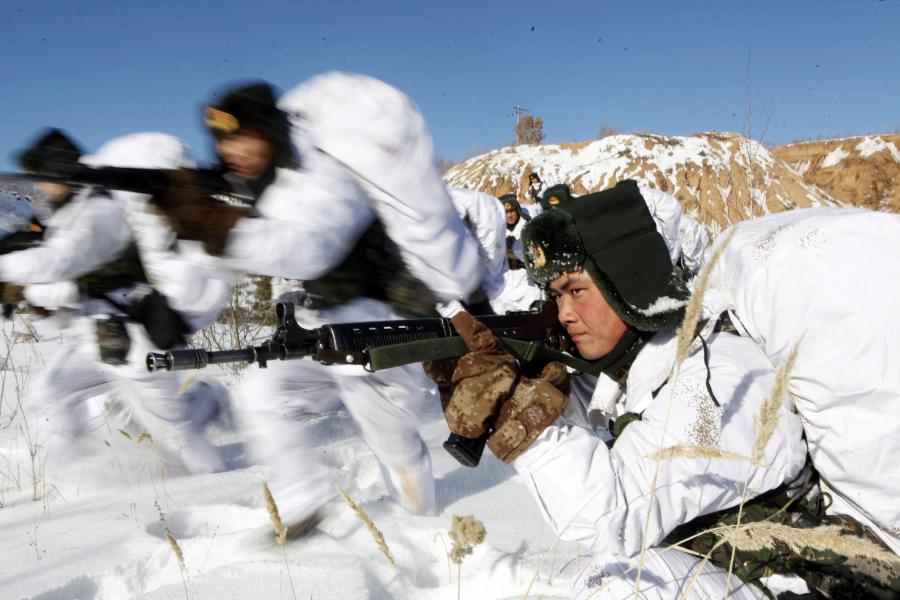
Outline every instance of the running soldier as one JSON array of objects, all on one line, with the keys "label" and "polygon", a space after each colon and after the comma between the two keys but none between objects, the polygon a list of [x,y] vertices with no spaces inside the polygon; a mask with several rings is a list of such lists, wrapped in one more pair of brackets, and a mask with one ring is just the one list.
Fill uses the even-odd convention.
[{"label": "running soldier", "polygon": [[[167,297],[150,285],[145,267],[154,264],[155,256],[141,255],[122,203],[108,194],[89,188],[76,192],[62,183],[37,184],[57,208],[47,220],[47,233],[41,245],[0,257],[0,279],[43,289],[45,297],[34,300],[47,308],[68,307],[73,316],[65,339],[28,390],[28,405],[38,416],[39,442],[51,462],[73,456],[73,441],[84,432],[90,410],[85,403],[91,397],[113,391],[138,428],[148,431],[155,443],[192,473],[210,473],[227,468],[216,450],[204,437],[203,428],[217,410],[221,389],[206,382],[196,383],[181,394],[182,380],[176,373],[159,378],[147,373],[144,357],[149,350],[177,345],[189,329],[213,320],[225,299],[228,290],[195,270],[185,279],[207,299],[205,305],[197,305],[198,292],[179,299],[177,286],[166,286]],[[23,169],[47,175],[70,175],[84,163],[105,164],[130,162],[129,166],[176,168],[192,162],[184,147],[172,137],[152,133],[154,143],[112,142],[95,157],[83,157],[80,149],[63,133],[53,129],[19,156]],[[185,301],[193,308],[180,313],[171,308]],[[165,268],[170,278],[178,275],[171,262]],[[128,157],[141,156],[138,164]]]},{"label": "running soldier", "polygon": [[[454,210],[433,161],[430,138],[420,114],[404,95],[380,82],[360,76],[332,73],[315,79],[286,95],[277,108],[271,86],[261,83],[232,88],[206,110],[206,123],[215,138],[221,171],[252,193],[252,207],[226,207],[203,198],[173,200],[162,204],[183,238],[199,239],[223,266],[242,272],[301,280],[302,288],[280,298],[297,302],[297,319],[304,328],[339,322],[394,319],[433,313],[436,301],[465,300],[480,281],[477,248]],[[415,515],[435,511],[435,494],[430,455],[417,429],[428,386],[417,367],[403,367],[372,374],[355,367],[324,366],[312,360],[301,360],[249,374],[242,385],[244,419],[253,456],[272,470],[269,486],[284,527],[275,529],[280,541],[304,534],[320,520],[322,508],[334,494],[334,487],[316,457],[316,427],[320,416],[342,403],[357,424],[362,437],[380,463],[387,488],[398,503]],[[459,310],[459,302],[448,302],[444,314]]]}]

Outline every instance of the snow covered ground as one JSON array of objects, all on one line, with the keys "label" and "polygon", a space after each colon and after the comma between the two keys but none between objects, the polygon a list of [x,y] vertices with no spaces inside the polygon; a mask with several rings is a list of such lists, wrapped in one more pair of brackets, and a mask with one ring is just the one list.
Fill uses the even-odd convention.
[{"label": "snow covered ground", "polygon": [[[477,469],[462,468],[440,447],[448,432],[437,407],[426,416],[425,434],[433,455],[439,503],[438,516],[410,517],[388,498],[375,460],[356,435],[352,421],[340,411],[322,419],[320,452],[340,485],[359,502],[383,534],[398,567],[392,568],[365,526],[339,497],[330,505],[328,515],[312,535],[281,547],[275,544],[260,489],[266,475],[261,468],[247,464],[239,435],[227,426],[212,426],[211,437],[224,453],[231,468],[225,473],[189,477],[163,466],[151,443],[120,432],[97,416],[93,433],[97,456],[66,474],[71,481],[48,490],[34,501],[33,479],[41,489],[54,480],[51,474],[33,476],[29,447],[36,425],[23,416],[28,382],[58,342],[58,333],[41,322],[35,324],[39,342],[31,338],[21,317],[2,324],[0,386],[0,597],[4,599],[59,600],[179,599],[476,598],[568,598],[570,583],[587,558],[571,544],[558,543],[512,469],[487,454]],[[447,558],[452,515],[471,515],[483,521],[488,537],[461,565],[461,573]],[[236,379],[228,371],[211,371],[207,374],[232,387]],[[167,534],[173,538],[184,558],[181,563]]]}]

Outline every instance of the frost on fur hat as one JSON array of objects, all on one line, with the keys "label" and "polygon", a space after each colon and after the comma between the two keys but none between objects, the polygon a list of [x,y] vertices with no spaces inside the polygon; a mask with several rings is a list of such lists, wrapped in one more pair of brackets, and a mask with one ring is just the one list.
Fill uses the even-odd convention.
[{"label": "frost on fur hat", "polygon": [[676,326],[682,319],[689,292],[678,272],[673,268],[668,250],[634,181],[626,180],[611,189],[582,196],[570,202],[558,205],[558,210],[545,211],[528,224],[521,235],[526,268],[534,280],[544,287],[563,274],[585,268],[618,316],[634,328],[644,331],[658,331]]}]

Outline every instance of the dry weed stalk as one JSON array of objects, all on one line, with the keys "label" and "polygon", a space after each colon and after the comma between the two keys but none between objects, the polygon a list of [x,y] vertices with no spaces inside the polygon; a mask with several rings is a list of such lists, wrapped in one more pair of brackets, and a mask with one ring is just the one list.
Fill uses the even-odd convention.
[{"label": "dry weed stalk", "polygon": [[286,542],[287,536],[287,529],[282,521],[276,504],[267,483],[263,483],[263,493],[268,513],[273,524],[276,536],[276,540],[278,544],[283,546]]},{"label": "dry weed stalk", "polygon": [[186,569],[185,560],[182,550],[174,536],[168,531],[166,531],[165,537],[169,545],[172,549],[178,561],[180,567],[183,571]]},{"label": "dry weed stalk", "polygon": [[396,571],[397,568],[393,554],[388,546],[382,533],[377,527],[361,506],[353,500],[349,496],[341,487],[335,486],[337,490],[347,504],[356,515],[358,519],[364,523],[375,541],[379,549]]},{"label": "dry weed stalk", "polygon": [[[695,285],[686,309],[684,318],[676,333],[676,351],[673,372],[670,378],[671,391],[669,395],[667,408],[658,453],[663,451],[663,447],[674,401],[675,382],[677,381],[681,365],[689,353],[691,348],[702,312],[703,300],[713,269],[734,237],[736,230],[732,230],[727,237],[718,244],[712,255],[701,270],[695,281]],[[648,534],[658,478],[662,461],[657,460],[649,491],[649,502],[647,507],[636,579],[636,587],[639,591]]]},{"label": "dry weed stalk", "polygon": [[[751,453],[751,461],[754,466],[759,465],[767,445],[772,436],[779,421],[779,410],[787,393],[791,372],[798,353],[799,340],[785,363],[777,371],[772,391],[762,404],[760,410],[754,422],[754,428],[756,435]],[[735,529],[741,526],[744,506],[747,499],[747,493],[752,473],[752,469],[745,479],[738,511]],[[737,546],[733,544],[729,564],[727,581],[726,585],[730,588],[730,583],[732,578],[734,561],[736,556]]]},{"label": "dry weed stalk", "polygon": [[794,347],[786,362],[777,370],[774,387],[771,393],[764,401],[754,424],[756,435],[751,456],[753,463],[758,464],[762,458],[766,447],[774,432],[779,420],[778,412],[788,391],[790,375],[797,357],[799,346],[799,341]]},{"label": "dry weed stalk", "polygon": [[724,529],[720,534],[727,543],[742,551],[755,551],[774,546],[777,541],[783,542],[796,552],[801,553],[804,548],[824,549],[829,550],[840,556],[851,556],[874,559],[891,564],[900,565],[900,558],[867,538],[843,534],[840,525],[822,525],[812,528],[796,528],[784,524],[762,521]]},{"label": "dry weed stalk", "polygon": [[[44,497],[46,507],[46,499],[44,493],[47,487],[45,477],[46,456],[42,452],[42,447],[38,442],[38,422],[33,424],[29,422],[28,414],[23,406],[22,399],[26,392],[30,378],[28,370],[21,365],[17,366],[13,359],[13,351],[21,337],[16,330],[16,322],[15,317],[11,322],[10,334],[8,337],[4,328],[3,333],[6,349],[6,357],[2,377],[0,377],[0,392],[5,392],[8,371],[13,376],[16,401],[15,408],[7,426],[12,424],[17,414],[20,420],[16,427],[23,435],[30,461],[32,496],[34,502]],[[34,354],[40,356],[36,349],[36,336],[28,342]],[[19,316],[20,321],[29,327],[26,321]],[[21,487],[18,476],[16,479],[17,487]],[[0,396],[0,408],[2,408],[2,396]]]},{"label": "dry weed stalk", "polygon": [[175,396],[176,399],[179,399],[194,382],[197,378],[197,375],[191,375],[186,377],[177,390]]},{"label": "dry weed stalk", "polygon": [[650,455],[648,458],[659,461],[677,458],[697,458],[702,459],[737,460],[750,460],[750,457],[740,454],[720,449],[715,447],[694,445],[680,444],[662,449]]},{"label": "dry weed stalk", "polygon": [[190,599],[188,587],[186,564],[183,552],[174,536],[167,529],[165,536],[166,539],[177,559],[182,579],[184,590],[186,600]]},{"label": "dry weed stalk", "polygon": [[676,370],[687,356],[690,350],[701,314],[703,297],[708,286],[710,277],[713,269],[734,237],[736,230],[733,229],[725,239],[717,245],[716,249],[697,277],[695,285],[687,306],[682,324],[677,331],[677,340],[675,366]]}]

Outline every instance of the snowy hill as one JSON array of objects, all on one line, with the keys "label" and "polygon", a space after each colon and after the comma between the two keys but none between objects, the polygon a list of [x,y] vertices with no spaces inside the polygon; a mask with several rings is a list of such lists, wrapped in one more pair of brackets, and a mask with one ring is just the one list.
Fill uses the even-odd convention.
[{"label": "snowy hill", "polygon": [[505,147],[470,159],[451,168],[444,176],[450,185],[479,189],[495,195],[516,191],[524,198],[529,172],[538,171],[544,179],[568,183],[576,194],[605,189],[624,179],[633,178],[674,194],[689,213],[716,232],[739,220],[798,207],[832,205],[838,203],[828,193],[806,182],[798,173],[776,157],[760,144],[736,134],[710,132],[687,137],[668,137],[644,134],[614,135],[597,141],[551,145],[525,145]]},{"label": "snowy hill", "polygon": [[895,135],[869,136],[807,142],[781,146],[772,149],[772,154],[795,169],[807,183],[815,185],[844,202],[872,209],[900,212],[900,134]]}]

